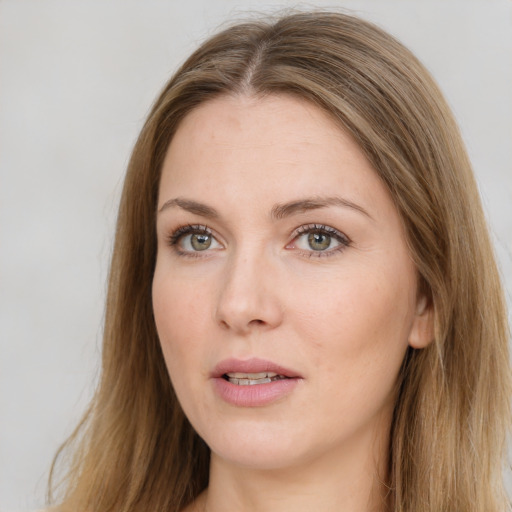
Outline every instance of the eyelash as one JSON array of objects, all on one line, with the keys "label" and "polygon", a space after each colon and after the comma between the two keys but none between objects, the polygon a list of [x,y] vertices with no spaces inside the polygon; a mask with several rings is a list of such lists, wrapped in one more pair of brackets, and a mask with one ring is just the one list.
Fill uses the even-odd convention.
[{"label": "eyelash", "polygon": [[186,235],[201,234],[209,235],[215,238],[214,234],[208,226],[196,224],[188,224],[179,227],[169,235],[167,240],[169,245],[175,250],[178,255],[192,258],[205,257],[200,251],[187,251],[180,249],[179,244],[181,239]]},{"label": "eyelash", "polygon": [[345,234],[334,228],[321,224],[310,224],[301,226],[294,231],[292,241],[289,245],[299,238],[300,236],[311,233],[317,233],[327,235],[335,240],[340,244],[336,247],[323,251],[306,251],[297,249],[303,254],[311,258],[328,257],[341,252],[351,245],[351,241]]},{"label": "eyelash", "polygon": [[[298,227],[292,234],[292,240],[286,247],[292,244],[301,236],[311,233],[317,233],[326,235],[337,241],[340,244],[334,248],[323,251],[306,250],[296,249],[302,254],[310,258],[319,257],[327,257],[340,252],[347,248],[351,243],[350,239],[341,232],[332,227],[321,224],[309,224]],[[188,224],[179,227],[168,236],[168,245],[172,247],[178,255],[193,258],[203,257],[206,256],[200,253],[203,251],[186,251],[179,248],[179,243],[184,236],[195,234],[202,234],[211,236],[215,239],[215,236],[210,228],[206,225]]]}]

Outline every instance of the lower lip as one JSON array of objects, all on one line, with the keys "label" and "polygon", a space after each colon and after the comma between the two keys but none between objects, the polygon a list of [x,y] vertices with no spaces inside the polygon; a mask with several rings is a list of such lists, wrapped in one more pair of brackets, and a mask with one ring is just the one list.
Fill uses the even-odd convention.
[{"label": "lower lip", "polygon": [[282,379],[263,384],[247,385],[239,385],[233,384],[221,377],[212,379],[215,390],[220,397],[227,403],[240,407],[256,407],[268,405],[281,399],[290,394],[297,384],[299,380],[298,378],[290,378]]}]

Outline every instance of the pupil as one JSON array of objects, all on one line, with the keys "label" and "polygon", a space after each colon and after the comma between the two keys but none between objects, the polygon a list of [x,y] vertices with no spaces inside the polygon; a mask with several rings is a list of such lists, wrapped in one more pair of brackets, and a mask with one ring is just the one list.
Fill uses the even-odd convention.
[{"label": "pupil", "polygon": [[316,232],[317,233],[310,233],[308,236],[308,243],[311,248],[316,251],[326,250],[330,245],[331,237],[325,234]]},{"label": "pupil", "polygon": [[207,234],[193,234],[191,237],[191,244],[192,246],[195,250],[200,251],[205,250],[209,248],[211,244],[211,236]]}]

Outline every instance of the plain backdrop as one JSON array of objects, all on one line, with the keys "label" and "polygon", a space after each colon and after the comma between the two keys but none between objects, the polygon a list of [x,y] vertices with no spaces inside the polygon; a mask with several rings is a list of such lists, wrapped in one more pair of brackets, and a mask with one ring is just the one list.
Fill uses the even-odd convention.
[{"label": "plain backdrop", "polygon": [[[105,286],[119,194],[129,153],[150,105],[168,77],[201,40],[227,19],[247,17],[247,11],[271,11],[298,3],[233,0],[101,0],[0,0],[0,511],[25,511],[43,506],[47,472],[54,453],[77,422],[93,390],[98,372]],[[510,305],[512,287],[512,0],[354,0],[334,2],[308,2],[310,6],[345,8],[380,25],[398,37],[418,55],[439,82],[459,122],[472,159],[495,242]]]}]

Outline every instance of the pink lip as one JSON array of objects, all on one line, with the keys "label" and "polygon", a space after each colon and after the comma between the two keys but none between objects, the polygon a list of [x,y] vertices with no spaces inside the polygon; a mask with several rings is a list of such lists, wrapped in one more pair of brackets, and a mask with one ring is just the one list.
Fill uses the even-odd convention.
[{"label": "pink lip", "polygon": [[246,360],[241,360],[232,358],[222,361],[216,365],[211,375],[213,378],[221,377],[225,374],[231,372],[249,373],[272,372],[291,378],[301,378],[301,376],[295,371],[288,369],[270,361],[257,358],[253,358]]},{"label": "pink lip", "polygon": [[[227,403],[240,407],[259,407],[270,404],[281,399],[290,394],[297,384],[303,378],[296,372],[269,361],[257,358],[253,358],[248,360],[228,359],[221,362],[215,367],[211,375],[212,382],[216,393]],[[285,379],[277,380],[269,383],[252,385],[236,385],[223,378],[223,375],[231,372],[250,373],[271,372],[288,377]]]}]

